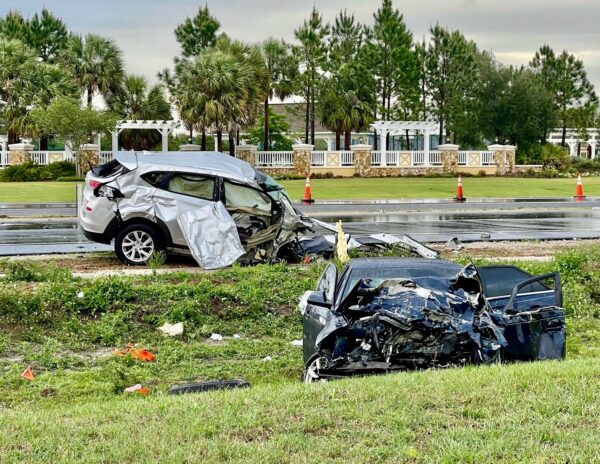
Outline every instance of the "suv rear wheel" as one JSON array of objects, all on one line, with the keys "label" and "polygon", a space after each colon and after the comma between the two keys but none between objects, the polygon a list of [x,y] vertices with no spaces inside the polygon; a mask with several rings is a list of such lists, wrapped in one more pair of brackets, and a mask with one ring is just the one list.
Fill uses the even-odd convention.
[{"label": "suv rear wheel", "polygon": [[124,264],[133,265],[145,265],[150,257],[155,253],[164,249],[160,235],[155,228],[145,224],[131,224],[122,229],[115,238],[115,252],[117,256]]}]

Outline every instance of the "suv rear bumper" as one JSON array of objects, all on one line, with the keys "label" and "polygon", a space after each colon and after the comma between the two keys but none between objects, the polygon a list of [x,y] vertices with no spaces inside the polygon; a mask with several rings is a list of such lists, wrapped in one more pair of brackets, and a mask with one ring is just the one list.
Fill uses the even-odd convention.
[{"label": "suv rear bumper", "polygon": [[90,231],[85,228],[80,219],[79,224],[79,229],[88,240],[99,243],[106,244],[110,244],[116,235],[118,231],[119,226],[118,219],[115,217],[107,226],[104,232],[99,233]]},{"label": "suv rear bumper", "polygon": [[80,230],[87,239],[94,242],[106,244],[110,244],[111,241],[113,237],[112,237],[105,233],[97,233],[88,231],[82,228],[80,228]]}]

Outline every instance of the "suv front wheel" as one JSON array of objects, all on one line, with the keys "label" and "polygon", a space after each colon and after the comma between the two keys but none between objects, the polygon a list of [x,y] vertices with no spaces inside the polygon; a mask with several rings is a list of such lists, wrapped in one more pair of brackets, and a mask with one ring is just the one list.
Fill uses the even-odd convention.
[{"label": "suv front wheel", "polygon": [[145,224],[131,224],[122,229],[115,238],[115,252],[120,261],[129,265],[145,265],[150,257],[155,253],[164,249],[160,236],[154,228]]}]

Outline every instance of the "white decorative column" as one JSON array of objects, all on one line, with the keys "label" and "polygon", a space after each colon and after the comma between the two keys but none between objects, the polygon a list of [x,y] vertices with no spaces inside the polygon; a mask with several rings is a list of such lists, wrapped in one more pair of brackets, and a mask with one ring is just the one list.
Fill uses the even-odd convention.
[{"label": "white decorative column", "polygon": [[113,156],[119,151],[119,148],[118,143],[119,145],[118,139],[120,131],[121,130],[116,129],[113,131],[111,131],[111,145]]},{"label": "white decorative column", "polygon": [[429,165],[430,145],[430,133],[428,129],[425,129],[424,132],[424,144],[423,142],[425,156],[426,164]]},{"label": "white decorative column", "polygon": [[168,128],[164,128],[160,130],[161,136],[161,146],[162,152],[168,152],[168,138],[169,132],[170,132]]},{"label": "white decorative column", "polygon": [[381,161],[380,166],[382,167],[386,167],[387,165],[387,138],[390,131],[386,129],[384,129],[380,131],[380,137],[381,157]]},{"label": "white decorative column", "polygon": [[572,136],[571,138],[566,140],[567,145],[568,143],[570,153],[570,157],[574,157],[577,156],[576,151],[578,142]]}]

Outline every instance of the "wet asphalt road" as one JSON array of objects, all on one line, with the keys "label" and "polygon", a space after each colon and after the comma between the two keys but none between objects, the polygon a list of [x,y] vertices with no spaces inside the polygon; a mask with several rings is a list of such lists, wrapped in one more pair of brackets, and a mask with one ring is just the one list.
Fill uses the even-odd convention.
[{"label": "wet asphalt road", "polygon": [[[420,241],[427,242],[441,242],[455,235],[463,241],[499,240],[600,238],[600,199],[592,199],[582,202],[555,199],[546,201],[515,201],[469,202],[462,204],[434,201],[405,203],[399,202],[332,202],[300,207],[306,215],[311,215],[327,222],[343,221],[346,232],[360,235],[375,233],[407,234]],[[74,205],[57,205],[53,208],[47,207],[26,207],[12,204],[10,208],[0,206],[0,215],[11,219],[0,219],[0,256],[46,253],[79,252],[110,250],[109,246],[89,242],[78,232]],[[71,216],[62,218],[43,219],[30,217],[42,215]]]}]

